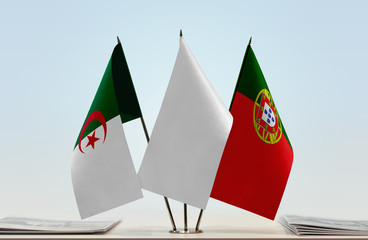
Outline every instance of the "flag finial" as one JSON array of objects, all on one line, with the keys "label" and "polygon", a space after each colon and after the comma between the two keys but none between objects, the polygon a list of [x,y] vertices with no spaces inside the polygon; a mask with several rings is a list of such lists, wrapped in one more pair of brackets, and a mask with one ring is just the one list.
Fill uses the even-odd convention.
[{"label": "flag finial", "polygon": [[119,44],[121,44],[119,37],[117,36],[118,45]]},{"label": "flag finial", "polygon": [[248,44],[249,45],[251,45],[252,39],[252,38],[251,36]]},{"label": "flag finial", "polygon": [[180,29],[180,37],[182,37],[183,36],[182,31],[182,29]]}]

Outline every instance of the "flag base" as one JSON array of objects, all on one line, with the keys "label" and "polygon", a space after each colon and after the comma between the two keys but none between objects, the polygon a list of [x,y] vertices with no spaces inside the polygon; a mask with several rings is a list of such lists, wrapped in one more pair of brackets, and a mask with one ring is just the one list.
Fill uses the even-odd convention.
[{"label": "flag base", "polygon": [[190,229],[186,230],[182,229],[178,229],[176,230],[170,230],[169,233],[178,234],[194,234],[203,233],[203,231],[201,230]]}]

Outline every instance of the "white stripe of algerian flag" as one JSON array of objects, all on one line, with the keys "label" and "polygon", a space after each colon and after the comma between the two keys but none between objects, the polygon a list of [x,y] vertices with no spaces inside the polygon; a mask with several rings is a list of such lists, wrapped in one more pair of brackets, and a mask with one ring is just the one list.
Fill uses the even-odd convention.
[{"label": "white stripe of algerian flag", "polygon": [[184,40],[180,37],[180,46],[176,61],[166,93],[138,174],[142,188],[205,210],[210,195],[220,160],[232,125],[232,116],[215,91],[198,64]]}]

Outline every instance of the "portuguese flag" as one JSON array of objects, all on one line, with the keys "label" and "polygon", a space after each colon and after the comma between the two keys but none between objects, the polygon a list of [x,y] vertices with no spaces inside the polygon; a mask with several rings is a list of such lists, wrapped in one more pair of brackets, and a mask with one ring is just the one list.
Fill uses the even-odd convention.
[{"label": "portuguese flag", "polygon": [[284,192],[292,165],[293,159],[293,150],[271,94],[254,53],[249,43],[246,51],[230,108],[233,119],[233,124],[217,173],[212,191],[211,197],[270,219],[274,219]]},{"label": "portuguese flag", "polygon": [[119,44],[115,47],[85,121],[75,143],[71,166],[73,187],[77,203],[81,217],[85,218],[102,212],[140,198],[142,197],[141,187],[134,167],[125,136],[122,125],[124,123],[142,116],[138,101],[120,41]]}]

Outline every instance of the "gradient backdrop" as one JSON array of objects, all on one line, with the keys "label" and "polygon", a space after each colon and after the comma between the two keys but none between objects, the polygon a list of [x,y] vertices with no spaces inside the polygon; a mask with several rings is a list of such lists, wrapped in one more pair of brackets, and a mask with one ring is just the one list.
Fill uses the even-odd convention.
[{"label": "gradient backdrop", "polygon": [[[63,213],[75,218],[79,217],[71,184],[70,167],[73,147],[116,42],[116,35],[120,37],[149,132],[153,128],[171,73],[179,46],[179,30],[183,29],[184,37],[204,71],[226,105],[229,105],[249,38],[253,36],[252,46],[260,64],[294,149],[294,164],[278,215],[289,213],[331,217],[368,219],[368,126],[367,94],[368,86],[368,32],[368,1],[214,1],[31,1],[0,1],[0,168],[0,216],[7,214],[53,216]],[[160,196],[144,191],[145,198],[100,215],[104,217],[128,213],[155,212],[166,214],[163,200]],[[136,120],[124,126],[136,168],[140,165],[146,145],[140,121]],[[211,199],[206,212],[213,213],[251,214],[245,211]],[[181,212],[181,205],[173,202],[173,208]]]}]

